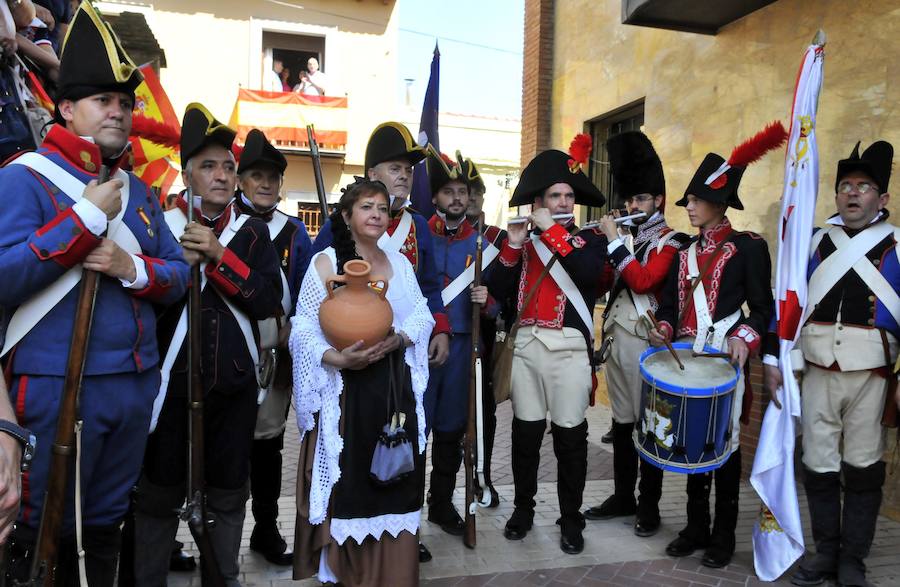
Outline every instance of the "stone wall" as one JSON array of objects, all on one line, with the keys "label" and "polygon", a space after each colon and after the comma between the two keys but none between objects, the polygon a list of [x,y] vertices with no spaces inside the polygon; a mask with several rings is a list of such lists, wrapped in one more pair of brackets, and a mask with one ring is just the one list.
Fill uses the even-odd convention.
[{"label": "stone wall", "polygon": [[[642,99],[645,105],[645,131],[652,139],[664,165],[670,202],[680,197],[705,153],[712,151],[727,157],[733,147],[776,118],[788,125],[793,91],[802,54],[820,27],[827,35],[825,74],[818,113],[817,129],[820,154],[820,195],[817,208],[818,224],[834,213],[834,180],[837,160],[846,157],[858,140],[865,146],[881,138],[900,148],[900,42],[900,6],[896,1],[860,0],[850,3],[840,0],[779,0],[721,29],[715,37],[621,24],[622,0],[526,0],[526,69],[522,127],[522,161],[545,147],[565,148],[574,134],[587,130],[589,121]],[[739,192],[746,209],[728,213],[736,227],[757,231],[767,238],[774,258],[783,174],[783,156],[772,154],[746,171]],[[533,21],[540,16],[544,23],[552,23],[552,86],[549,122],[530,102],[531,91],[542,86],[540,79],[529,81],[529,47],[534,48],[536,30],[543,40],[547,33]],[[765,403],[758,392],[750,424],[743,434],[744,468],[749,471]],[[900,520],[900,471],[893,471],[886,485],[884,512]],[[669,223],[680,230],[691,231],[683,210],[669,206]],[[549,146],[540,143],[532,129],[546,123],[550,128]],[[888,432],[890,452],[895,448],[896,431]],[[758,365],[751,379],[759,392]],[[888,206],[893,213],[899,210],[896,198]],[[543,20],[551,6],[553,18]]]}]

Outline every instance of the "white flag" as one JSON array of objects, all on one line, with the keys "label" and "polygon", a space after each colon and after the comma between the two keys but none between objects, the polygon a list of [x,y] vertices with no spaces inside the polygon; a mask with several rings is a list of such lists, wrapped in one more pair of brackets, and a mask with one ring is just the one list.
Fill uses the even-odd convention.
[{"label": "white flag", "polygon": [[800,400],[798,383],[793,374],[790,353],[798,339],[807,300],[807,271],[819,180],[816,135],[816,111],[823,78],[824,42],[807,47],[799,73],[792,107],[791,128],[786,157],[777,261],[775,298],[779,347],[779,362],[783,378],[783,386],[778,392],[782,409],[770,403],[765,414],[750,480],[763,503],[753,534],[754,559],[757,576],[764,581],[774,581],[786,571],[805,551],[797,497],[793,458],[797,426],[800,416]]}]

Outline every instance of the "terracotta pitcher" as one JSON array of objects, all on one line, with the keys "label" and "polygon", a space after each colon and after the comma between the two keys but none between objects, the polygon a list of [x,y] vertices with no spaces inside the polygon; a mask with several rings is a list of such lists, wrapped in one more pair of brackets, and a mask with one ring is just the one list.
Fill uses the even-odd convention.
[{"label": "terracotta pitcher", "polygon": [[[320,325],[327,341],[340,351],[359,340],[364,340],[364,349],[383,340],[391,328],[393,317],[392,309],[385,297],[388,287],[388,281],[383,278],[370,276],[371,265],[363,260],[350,260],[345,263],[343,275],[334,276],[326,280],[325,286],[328,298],[320,305],[319,316]],[[382,283],[384,288],[379,291],[371,287],[369,283]],[[344,284],[344,286],[333,291],[333,284]]]}]

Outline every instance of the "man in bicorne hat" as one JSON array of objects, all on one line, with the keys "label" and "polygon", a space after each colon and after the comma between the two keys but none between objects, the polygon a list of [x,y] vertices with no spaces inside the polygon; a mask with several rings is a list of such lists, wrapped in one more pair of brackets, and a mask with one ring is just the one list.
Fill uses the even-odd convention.
[{"label": "man in bicorne hat", "polygon": [[[134,93],[142,78],[113,33],[89,2],[83,2],[74,18],[63,48],[57,98],[56,121],[37,153],[22,154],[0,171],[0,191],[10,205],[0,208],[0,267],[7,278],[0,294],[0,305],[14,310],[5,340],[13,403],[19,423],[33,430],[37,441],[31,469],[23,475],[23,502],[14,538],[13,561],[26,552],[32,555],[44,500],[83,269],[101,273],[83,373],[77,418],[83,421],[79,454],[83,523],[82,531],[88,584],[113,586],[120,544],[120,525],[128,507],[129,494],[138,476],[159,379],[155,308],[176,302],[186,291],[189,271],[177,242],[164,221],[156,195],[132,173],[126,172]],[[75,488],[68,486],[55,584],[75,584],[78,580],[72,511]],[[109,181],[98,186],[98,174],[104,166],[109,172]],[[17,569],[27,573],[30,560]]]},{"label": "man in bicorne hat", "polygon": [[[587,423],[584,415],[591,399],[593,384],[592,350],[593,330],[593,310],[597,295],[598,278],[606,262],[606,239],[596,230],[579,230],[574,223],[574,205],[602,206],[606,200],[568,154],[550,149],[536,156],[524,169],[509,206],[532,205],[531,233],[526,223],[511,223],[498,260],[488,278],[488,287],[497,300],[517,295],[519,327],[515,339],[511,378],[511,397],[514,417],[512,425],[512,465],[515,488],[515,510],[505,526],[505,538],[520,541],[532,529],[540,452],[549,412],[554,449],[558,463],[558,493],[561,516],[561,550],[573,555],[583,551],[584,519],[580,510],[587,469]],[[535,284],[552,258],[556,260],[539,284]]]},{"label": "man in bicorne hat", "polygon": [[[627,221],[621,234],[612,213],[601,220],[601,229],[609,241],[607,248],[611,265],[615,268],[615,279],[604,316],[604,340],[612,339],[609,356],[605,364],[606,381],[613,414],[614,494],[599,505],[584,512],[587,519],[606,519],[637,514],[634,529],[637,536],[652,536],[659,530],[660,520],[658,505],[662,487],[662,470],[637,456],[633,439],[635,424],[641,420],[642,381],[637,359],[648,346],[648,331],[652,326],[646,312],[657,310],[659,296],[673,260],[688,239],[686,235],[674,231],[667,225],[664,214],[665,196],[665,179],[662,165],[648,137],[637,130],[612,136],[606,143],[615,189],[624,203],[627,216],[642,213],[644,217]],[[638,460],[640,464],[639,501],[635,501],[634,490],[638,472]]]},{"label": "man in bicorne hat", "polygon": [[251,478],[252,511],[255,523],[250,539],[250,549],[260,553],[271,563],[283,566],[291,565],[293,556],[277,528],[278,506],[282,480],[282,452],[286,418],[291,397],[291,359],[286,344],[289,328],[288,317],[293,313],[301,281],[309,262],[311,243],[304,222],[277,209],[287,163],[285,157],[266,138],[262,131],[254,129],[248,133],[237,167],[239,193],[235,202],[240,213],[258,218],[266,224],[280,263],[282,275],[282,309],[278,316],[272,317],[261,323],[260,392],[264,397],[259,407],[251,457]]},{"label": "man in bicorne hat", "polygon": [[[727,208],[744,209],[736,191],[747,165],[735,161],[730,165],[718,154],[708,153],[698,168],[678,205],[686,208],[691,225],[700,230],[688,247],[680,251],[672,264],[664,287],[658,299],[659,307],[656,313],[660,329],[650,329],[650,343],[657,347],[670,340],[693,342],[694,352],[702,352],[706,346],[730,353],[732,363],[741,370],[732,404],[730,455],[721,467],[711,472],[687,475],[687,525],[666,548],[667,555],[679,557],[688,556],[699,548],[706,548],[701,564],[718,569],[729,563],[734,552],[741,470],[741,454],[739,446],[740,422],[748,422],[751,393],[745,393],[747,359],[758,352],[772,313],[771,261],[766,243],[759,234],[734,230],[726,214]],[[709,495],[714,478],[716,487],[715,515],[711,533],[710,528]],[[742,308],[746,303],[750,315],[745,315]]]},{"label": "man in bicorne hat", "polygon": [[[829,226],[814,233],[809,262],[808,320],[802,327],[799,344],[805,363],[802,385],[802,460],[815,552],[804,559],[791,581],[797,585],[817,585],[836,577],[839,585],[867,586],[864,561],[873,541],[885,477],[885,427],[897,425],[898,396],[894,369],[900,337],[900,265],[897,246],[900,230],[888,221],[888,190],[893,157],[892,145],[878,140],[860,154],[858,143],[849,158],[839,161],[835,184],[837,213],[826,222]],[[766,388],[774,392],[781,383],[777,354],[777,338],[772,332],[766,341]],[[850,269],[836,270],[835,265]]]},{"label": "man in bicorne hat", "polygon": [[[238,212],[233,201],[236,186],[235,163],[232,148],[235,132],[215,119],[201,104],[189,104],[182,124],[181,151],[183,180],[188,189],[176,202],[176,208],[165,213],[166,222],[182,243],[188,263],[201,265],[201,295],[201,333],[201,365],[203,392],[205,494],[208,512],[215,523],[207,528],[219,568],[229,587],[238,586],[238,558],[249,487],[251,445],[256,422],[258,390],[256,367],[259,362],[259,322],[277,314],[282,307],[282,277],[279,261],[264,221]],[[190,393],[187,358],[189,335],[186,327],[187,296],[161,314],[159,333],[163,360],[161,381],[135,505],[135,579],[138,587],[165,585],[171,549],[179,521],[176,511],[184,503],[188,450],[188,397]],[[187,224],[187,208],[194,205],[194,221]]]},{"label": "man in bicorne hat", "polygon": [[[426,421],[432,434],[432,465],[428,519],[451,535],[463,535],[465,523],[451,502],[457,476],[462,460],[461,441],[466,432],[469,409],[469,391],[472,372],[472,303],[482,304],[482,312],[489,313],[487,286],[473,287],[474,271],[466,271],[475,261],[478,233],[464,217],[468,206],[471,168],[467,162],[460,163],[430,150],[426,162],[433,203],[437,212],[428,222],[433,235],[436,266],[443,286],[442,300],[454,334],[447,362],[431,370],[425,400]],[[482,268],[487,267],[497,254],[498,250],[490,245],[483,255]],[[482,389],[483,406],[488,400],[489,390]],[[493,396],[488,401],[493,406]]]}]

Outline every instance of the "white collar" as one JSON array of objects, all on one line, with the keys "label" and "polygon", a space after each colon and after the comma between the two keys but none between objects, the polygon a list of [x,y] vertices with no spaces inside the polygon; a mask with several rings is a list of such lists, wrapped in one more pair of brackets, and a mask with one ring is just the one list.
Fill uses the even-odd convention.
[{"label": "white collar", "polygon": [[[839,214],[835,214],[835,215],[826,220],[826,224],[837,226],[846,226],[843,220]],[[878,214],[876,216],[868,225],[871,225],[883,219],[884,215],[883,210],[879,210]]]}]

